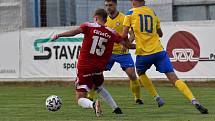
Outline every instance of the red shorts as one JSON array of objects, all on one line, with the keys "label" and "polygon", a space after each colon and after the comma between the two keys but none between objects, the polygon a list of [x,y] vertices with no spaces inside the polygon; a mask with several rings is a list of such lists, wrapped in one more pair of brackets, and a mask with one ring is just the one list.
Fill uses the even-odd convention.
[{"label": "red shorts", "polygon": [[104,79],[103,72],[86,73],[85,73],[78,71],[77,78],[75,84],[77,93],[78,92],[86,92],[90,91],[90,90],[98,87],[102,85],[104,81]]}]

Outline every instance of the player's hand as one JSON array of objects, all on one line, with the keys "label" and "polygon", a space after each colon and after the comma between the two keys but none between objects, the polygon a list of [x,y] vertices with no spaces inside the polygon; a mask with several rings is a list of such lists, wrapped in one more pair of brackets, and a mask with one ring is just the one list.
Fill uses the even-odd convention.
[{"label": "player's hand", "polygon": [[52,40],[50,41],[54,41],[59,38],[59,35],[57,34],[55,35],[51,38]]}]

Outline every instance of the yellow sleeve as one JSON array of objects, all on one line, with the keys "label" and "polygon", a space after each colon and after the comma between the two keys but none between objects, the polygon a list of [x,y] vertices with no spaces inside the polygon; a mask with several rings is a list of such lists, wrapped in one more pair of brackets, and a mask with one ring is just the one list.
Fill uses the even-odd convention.
[{"label": "yellow sleeve", "polygon": [[123,25],[129,27],[131,26],[131,16],[133,12],[134,11],[129,11],[126,15],[124,19]]}]

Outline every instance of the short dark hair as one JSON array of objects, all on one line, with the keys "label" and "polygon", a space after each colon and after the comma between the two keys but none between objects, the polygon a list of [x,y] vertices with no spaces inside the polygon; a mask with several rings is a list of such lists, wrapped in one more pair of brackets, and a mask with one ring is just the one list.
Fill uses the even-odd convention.
[{"label": "short dark hair", "polygon": [[117,0],[105,0],[105,2],[113,2],[117,4]]},{"label": "short dark hair", "polygon": [[101,17],[105,22],[107,19],[107,17],[108,15],[105,9],[102,9],[101,8],[97,9],[94,13],[94,16],[98,16]]}]

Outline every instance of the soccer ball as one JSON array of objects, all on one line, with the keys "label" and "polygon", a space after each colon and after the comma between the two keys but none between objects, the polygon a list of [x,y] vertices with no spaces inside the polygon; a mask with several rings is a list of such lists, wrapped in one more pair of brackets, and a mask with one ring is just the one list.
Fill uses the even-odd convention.
[{"label": "soccer ball", "polygon": [[59,97],[55,95],[53,95],[49,96],[46,100],[46,104],[45,102],[46,105],[46,108],[50,111],[57,111],[61,108],[62,102],[60,98],[61,97]]}]

